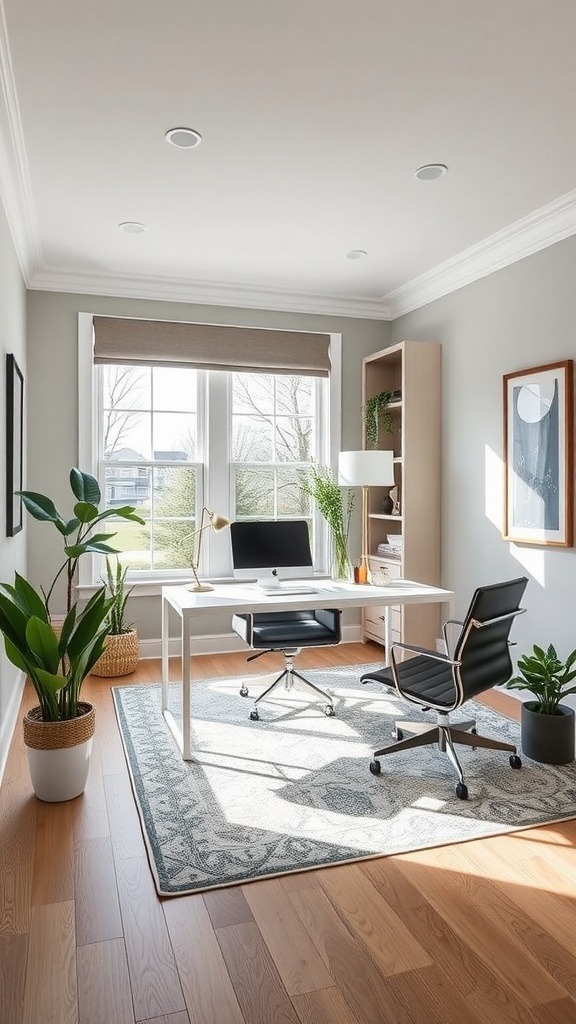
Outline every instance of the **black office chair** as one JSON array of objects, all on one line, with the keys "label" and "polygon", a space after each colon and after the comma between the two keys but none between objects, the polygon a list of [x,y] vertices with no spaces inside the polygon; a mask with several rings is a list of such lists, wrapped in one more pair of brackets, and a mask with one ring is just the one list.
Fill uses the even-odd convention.
[{"label": "black office chair", "polygon": [[[233,615],[232,628],[248,645],[259,652],[247,658],[249,662],[271,651],[282,651],[285,659],[284,669],[268,688],[255,699],[254,707],[249,716],[251,720],[259,720],[258,704],[263,700],[277,687],[283,684],[286,691],[293,690],[295,678],[307,689],[328,701],[323,709],[326,715],[333,716],[335,712],[332,695],[308,680],[294,669],[293,661],[302,648],[339,644],[341,639],[340,610],[317,609],[308,611],[296,611]],[[248,696],[248,687],[244,684],[239,691],[242,696]]]},{"label": "black office chair", "polygon": [[[512,675],[509,635],[514,618],[525,610],[519,606],[528,581],[523,577],[509,581],[478,588],[474,594],[464,621],[449,620],[442,626],[446,652],[450,652],[448,628],[452,623],[462,626],[451,656],[400,643],[391,644],[389,669],[365,672],[361,678],[362,683],[378,682],[393,688],[406,700],[437,712],[436,725],[411,721],[396,722],[393,737],[397,741],[375,752],[370,767],[372,774],[379,775],[381,770],[380,756],[421,746],[437,743],[440,750],[447,754],[457,773],[456,796],[467,800],[468,792],[454,745],[458,743],[474,748],[481,747],[511,752],[509,762],[512,768],[521,768],[521,762],[514,745],[477,735],[474,719],[451,724],[449,715],[466,701],[491,688],[505,683]],[[416,655],[398,663],[395,655],[399,649]],[[404,732],[415,734],[404,738]]]}]

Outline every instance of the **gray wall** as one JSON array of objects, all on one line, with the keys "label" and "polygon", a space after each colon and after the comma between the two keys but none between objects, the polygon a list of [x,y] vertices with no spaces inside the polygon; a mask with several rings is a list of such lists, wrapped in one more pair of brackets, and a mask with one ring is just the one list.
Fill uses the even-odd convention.
[{"label": "gray wall", "polygon": [[[70,468],[78,464],[77,327],[77,312],[208,322],[342,333],[342,447],[353,449],[361,445],[361,358],[389,344],[390,324],[380,321],[313,315],[203,306],[189,304],[75,295],[32,291],[28,293],[28,319],[29,435],[28,488],[48,494],[63,514],[71,507],[68,479]],[[34,583],[50,581],[58,566],[58,538],[50,532],[49,524],[28,523],[29,576]],[[137,622],[140,638],[153,640],[160,636],[160,598],[133,598],[127,617]],[[355,524],[359,545],[360,522],[358,513]],[[221,632],[220,624],[215,624],[214,633]],[[230,623],[222,625],[222,631],[228,631]]]},{"label": "gray wall", "polygon": [[[0,421],[3,439],[6,413],[5,406],[5,369],[7,353],[13,353],[25,378],[25,402],[28,407],[25,341],[26,333],[26,315],[25,288],[1,202],[0,204]],[[0,778],[5,760],[12,730],[17,715],[22,683],[21,674],[6,660],[3,644],[0,640]],[[2,447],[0,479],[0,578],[2,582],[12,583],[15,571],[26,573],[25,554],[25,531],[12,538],[6,538],[5,517],[6,497],[4,440],[1,441]]]},{"label": "gray wall", "polygon": [[517,654],[537,643],[546,647],[551,641],[563,657],[576,646],[575,604],[576,550],[513,545],[502,539],[502,374],[576,356],[576,237],[572,237],[396,320],[392,325],[393,342],[405,339],[441,341],[443,348],[443,469],[442,557],[444,585],[456,591],[459,613],[465,609],[474,586],[526,574],[530,579],[524,600],[528,612],[517,621],[513,637],[518,641]]}]

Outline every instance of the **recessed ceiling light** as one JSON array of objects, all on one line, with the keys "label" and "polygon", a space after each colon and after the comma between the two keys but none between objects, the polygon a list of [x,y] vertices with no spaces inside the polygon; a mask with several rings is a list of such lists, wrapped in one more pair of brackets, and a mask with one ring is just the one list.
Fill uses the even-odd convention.
[{"label": "recessed ceiling light", "polygon": [[367,256],[367,252],[360,249],[350,250],[345,254],[347,259],[354,260],[359,260],[364,258]]},{"label": "recessed ceiling light", "polygon": [[200,133],[190,128],[184,127],[176,127],[166,132],[165,137],[168,143],[178,148],[188,149],[198,146],[202,140]]},{"label": "recessed ceiling light", "polygon": [[124,232],[130,234],[138,234],[143,233],[147,230],[147,226],[145,224],[138,222],[121,222],[118,226],[119,229]]},{"label": "recessed ceiling light", "polygon": [[438,179],[446,174],[449,168],[446,165],[438,163],[433,163],[431,164],[424,165],[415,170],[414,175],[417,179],[426,181]]}]

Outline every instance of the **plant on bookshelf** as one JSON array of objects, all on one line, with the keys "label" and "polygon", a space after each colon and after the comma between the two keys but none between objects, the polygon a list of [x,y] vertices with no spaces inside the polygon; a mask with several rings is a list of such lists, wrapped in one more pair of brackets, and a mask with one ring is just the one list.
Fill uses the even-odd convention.
[{"label": "plant on bookshelf", "polygon": [[366,441],[367,445],[374,448],[378,445],[381,425],[386,432],[392,433],[394,429],[393,419],[388,407],[391,402],[400,400],[401,391],[382,391],[368,399],[364,406],[364,420]]}]

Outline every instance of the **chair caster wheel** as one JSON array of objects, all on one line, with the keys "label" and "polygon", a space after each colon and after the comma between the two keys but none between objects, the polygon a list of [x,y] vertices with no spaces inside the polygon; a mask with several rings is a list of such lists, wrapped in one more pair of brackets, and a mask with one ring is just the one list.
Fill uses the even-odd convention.
[{"label": "chair caster wheel", "polygon": [[[471,726],[470,733],[473,735],[477,735],[477,729],[474,725],[472,728]],[[474,746],[472,746],[471,750],[475,752],[477,748]]]},{"label": "chair caster wheel", "polygon": [[510,766],[514,769],[519,769],[523,766],[520,757],[517,755],[511,755],[509,759]]},{"label": "chair caster wheel", "polygon": [[258,721],[259,719],[259,713],[257,709],[255,709],[250,712],[249,719],[253,721]]},{"label": "chair caster wheel", "polygon": [[329,704],[324,707],[324,712],[327,717],[333,717],[335,714],[335,710],[333,706],[334,705]]},{"label": "chair caster wheel", "polygon": [[455,788],[456,795],[458,799],[463,800],[468,799],[468,790],[467,786],[463,783],[458,782]]},{"label": "chair caster wheel", "polygon": [[391,733],[392,737],[395,741],[399,741],[403,739],[404,735],[402,730],[397,728],[394,728]]},{"label": "chair caster wheel", "polygon": [[249,693],[249,691],[247,687],[246,686],[242,686],[239,692],[241,697],[247,697]]},{"label": "chair caster wheel", "polygon": [[369,766],[370,772],[374,775],[379,775],[381,772],[381,764],[379,760],[371,761]]}]

